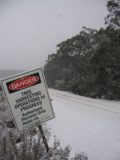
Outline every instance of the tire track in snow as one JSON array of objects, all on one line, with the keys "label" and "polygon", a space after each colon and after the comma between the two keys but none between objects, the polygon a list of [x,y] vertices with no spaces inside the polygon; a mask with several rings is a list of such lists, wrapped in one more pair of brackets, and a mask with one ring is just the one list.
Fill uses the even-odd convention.
[{"label": "tire track in snow", "polygon": [[73,98],[77,99],[81,100],[79,99],[86,101],[87,99],[87,102],[93,103],[97,104],[95,103],[102,105],[104,104],[104,107],[106,103],[107,105],[107,106],[109,105],[107,104],[112,105],[114,104],[114,108],[117,107],[115,108],[120,109],[120,102],[118,101],[113,101],[100,99],[96,99],[88,97],[86,97],[78,95],[73,94],[68,92],[62,93],[59,92],[65,92],[63,91],[52,90],[52,94],[54,91],[54,93],[68,97],[72,98],[75,97]]},{"label": "tire track in snow", "polygon": [[[108,102],[108,105],[107,105],[106,106],[107,102],[102,101],[102,105],[100,101],[101,100],[96,100],[84,97],[78,97],[75,95],[74,94],[74,99],[72,96],[61,93],[59,92],[61,91],[56,91],[52,90],[50,91],[52,95],[68,100],[73,102],[85,105],[89,107],[101,110],[108,112],[111,112],[115,114],[120,115],[120,107],[118,106],[113,107],[115,108],[110,108],[110,107],[108,108],[109,103],[110,105],[111,103],[112,102]],[[69,94],[68,92],[67,94]],[[104,105],[104,109],[103,107]],[[89,103],[86,103],[87,102]]]}]

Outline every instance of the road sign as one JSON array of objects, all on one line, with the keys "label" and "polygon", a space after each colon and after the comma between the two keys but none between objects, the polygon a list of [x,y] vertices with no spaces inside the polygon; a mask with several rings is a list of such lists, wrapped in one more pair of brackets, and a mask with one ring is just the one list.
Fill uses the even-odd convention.
[{"label": "road sign", "polygon": [[54,118],[54,112],[52,107],[50,98],[48,93],[47,86],[45,80],[45,78],[43,72],[41,68],[34,70],[17,75],[1,80],[1,84],[4,92],[6,96],[9,106],[17,127],[19,131],[22,131],[29,128],[34,126],[39,125],[44,122]]}]

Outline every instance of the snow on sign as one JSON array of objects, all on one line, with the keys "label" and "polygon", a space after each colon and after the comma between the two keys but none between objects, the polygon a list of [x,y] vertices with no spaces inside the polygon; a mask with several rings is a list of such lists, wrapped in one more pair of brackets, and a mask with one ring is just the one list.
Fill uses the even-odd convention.
[{"label": "snow on sign", "polygon": [[6,96],[10,109],[15,121],[17,127],[19,131],[21,131],[40,124],[44,122],[54,118],[54,114],[50,99],[48,93],[46,84],[43,72],[41,68],[28,72],[22,73],[23,74],[16,75],[12,77],[1,80],[2,87]]}]

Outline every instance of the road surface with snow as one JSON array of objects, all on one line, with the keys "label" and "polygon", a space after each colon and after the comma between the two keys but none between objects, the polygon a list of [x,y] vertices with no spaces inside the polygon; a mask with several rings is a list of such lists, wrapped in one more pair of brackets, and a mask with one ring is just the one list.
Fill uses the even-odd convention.
[{"label": "road surface with snow", "polygon": [[49,92],[52,99],[53,107],[55,112],[56,118],[48,122],[47,121],[47,125],[52,128],[51,129],[52,135],[55,135],[60,139],[62,146],[67,145],[69,144],[72,148],[72,153],[81,152],[85,152],[88,156],[89,160],[120,160],[120,102],[106,101],[89,98],[84,97],[75,95],[67,92],[59,91],[50,89]]}]

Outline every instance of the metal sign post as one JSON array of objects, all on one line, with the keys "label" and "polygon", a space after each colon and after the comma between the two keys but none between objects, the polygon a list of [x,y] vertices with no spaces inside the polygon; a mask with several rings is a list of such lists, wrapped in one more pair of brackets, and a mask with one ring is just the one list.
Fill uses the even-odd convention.
[{"label": "metal sign post", "polygon": [[42,126],[43,125],[40,125],[38,126],[43,140],[45,147],[47,152],[49,152],[49,148],[46,137],[45,136]]}]

